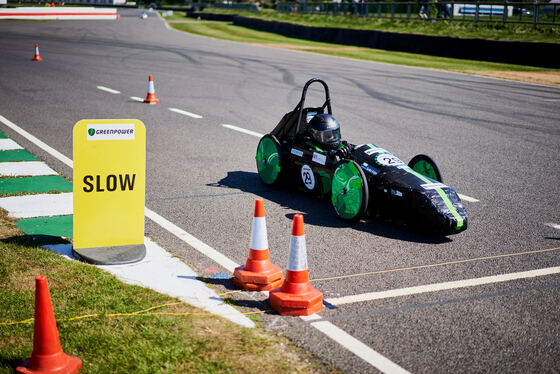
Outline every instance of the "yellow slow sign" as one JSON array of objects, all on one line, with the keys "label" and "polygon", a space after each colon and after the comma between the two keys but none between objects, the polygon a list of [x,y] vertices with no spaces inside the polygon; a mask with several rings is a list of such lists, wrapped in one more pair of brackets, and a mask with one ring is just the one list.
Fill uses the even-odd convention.
[{"label": "yellow slow sign", "polygon": [[140,245],[144,243],[145,164],[145,126],[141,121],[132,119],[82,120],[75,125],[73,130],[74,166],[73,182],[74,204],[73,231],[74,249]]}]

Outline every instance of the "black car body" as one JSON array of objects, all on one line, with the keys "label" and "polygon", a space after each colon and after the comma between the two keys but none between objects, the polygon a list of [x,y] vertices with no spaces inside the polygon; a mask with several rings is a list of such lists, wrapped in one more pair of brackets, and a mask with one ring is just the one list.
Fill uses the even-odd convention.
[{"label": "black car body", "polygon": [[[313,142],[306,127],[314,115],[327,112],[332,113],[328,88],[325,82],[315,78],[305,84],[301,100],[294,110],[286,114],[275,128],[260,140],[256,157],[258,170],[262,181],[268,185],[289,185],[332,202],[335,212],[345,220],[354,221],[366,216],[379,217],[420,229],[427,233],[443,235],[455,234],[467,229],[467,213],[461,200],[454,190],[441,182],[441,177],[436,165],[429,157],[422,155],[415,156],[408,165],[388,151],[372,143],[359,145],[345,143],[336,150],[325,150]],[[326,102],[320,107],[305,107],[305,98],[308,86],[315,82],[322,84],[325,90]]]}]

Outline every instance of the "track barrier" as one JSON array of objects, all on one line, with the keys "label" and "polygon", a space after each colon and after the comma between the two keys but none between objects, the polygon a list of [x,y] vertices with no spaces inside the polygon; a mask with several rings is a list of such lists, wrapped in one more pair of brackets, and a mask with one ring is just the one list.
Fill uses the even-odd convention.
[{"label": "track barrier", "polygon": [[282,285],[283,281],[283,273],[281,269],[272,263],[269,257],[269,249],[268,245],[266,223],[263,199],[256,199],[255,204],[249,253],[248,257],[244,266],[237,267],[234,271],[234,284],[245,290],[252,291],[265,291],[274,289]]}]

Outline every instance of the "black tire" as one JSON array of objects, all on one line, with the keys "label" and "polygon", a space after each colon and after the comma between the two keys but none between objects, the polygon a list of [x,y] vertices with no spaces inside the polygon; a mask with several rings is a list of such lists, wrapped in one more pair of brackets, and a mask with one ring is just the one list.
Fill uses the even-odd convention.
[{"label": "black tire", "polygon": [[283,174],[283,160],[280,143],[278,141],[275,136],[268,134],[261,138],[257,147],[256,160],[258,173],[263,183],[270,186],[276,186],[280,184]]},{"label": "black tire", "polygon": [[341,160],[336,166],[332,179],[331,194],[331,200],[336,213],[342,219],[351,222],[355,222],[365,215],[368,206],[369,196],[369,191],[367,181],[364,173],[360,166],[353,160]]},{"label": "black tire", "polygon": [[421,174],[438,182],[443,182],[440,172],[435,162],[427,155],[420,154],[413,157],[408,164],[409,167],[415,171]]}]

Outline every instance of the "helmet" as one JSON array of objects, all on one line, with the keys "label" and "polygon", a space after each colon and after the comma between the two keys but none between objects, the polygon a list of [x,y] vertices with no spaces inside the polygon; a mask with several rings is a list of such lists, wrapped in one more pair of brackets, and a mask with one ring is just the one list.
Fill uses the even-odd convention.
[{"label": "helmet", "polygon": [[309,123],[309,131],[314,141],[320,145],[333,149],[337,148],[339,146],[341,138],[340,129],[340,125],[336,119],[330,114],[319,114],[314,116]]}]

